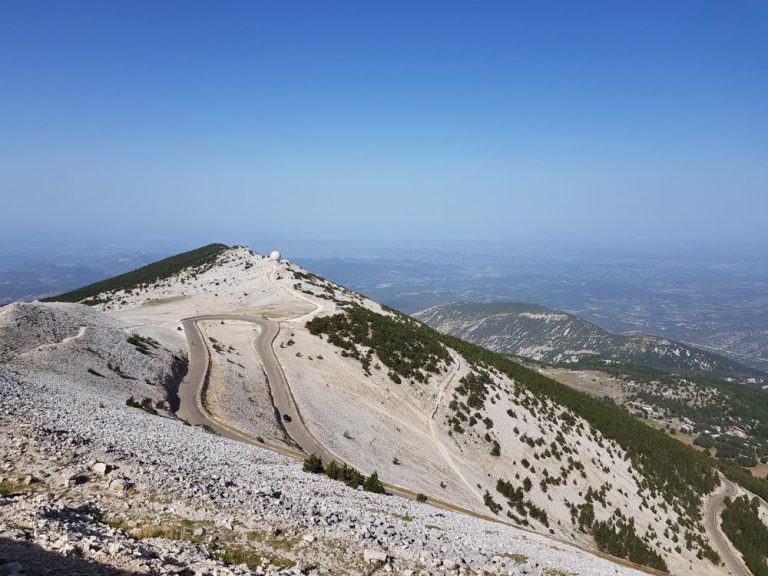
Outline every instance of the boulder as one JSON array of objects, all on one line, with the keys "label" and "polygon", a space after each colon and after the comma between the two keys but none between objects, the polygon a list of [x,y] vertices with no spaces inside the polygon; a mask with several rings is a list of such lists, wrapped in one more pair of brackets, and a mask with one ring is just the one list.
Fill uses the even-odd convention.
[{"label": "boulder", "polygon": [[64,487],[71,487],[77,485],[79,481],[79,478],[77,472],[70,470],[64,470],[61,475],[61,482]]},{"label": "boulder", "polygon": [[363,553],[364,561],[370,563],[384,563],[388,561],[388,556],[386,552],[379,550],[365,549]]},{"label": "boulder", "polygon": [[109,490],[114,493],[119,494],[123,494],[126,492],[130,485],[128,481],[124,479],[119,478],[117,479],[113,479],[109,484]]}]

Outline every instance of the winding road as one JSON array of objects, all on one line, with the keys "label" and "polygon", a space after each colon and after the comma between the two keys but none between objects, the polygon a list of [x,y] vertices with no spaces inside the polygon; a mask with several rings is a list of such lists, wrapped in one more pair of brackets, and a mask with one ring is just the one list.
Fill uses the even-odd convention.
[{"label": "winding road", "polygon": [[181,321],[188,342],[190,353],[189,370],[179,389],[180,406],[177,415],[191,424],[208,426],[219,435],[236,440],[256,443],[255,439],[215,418],[204,408],[202,401],[202,395],[210,360],[210,352],[198,325],[199,321],[210,321],[233,320],[252,323],[260,327],[259,334],[255,340],[255,350],[263,365],[268,381],[275,407],[281,416],[288,415],[291,420],[287,421],[281,418],[281,422],[291,439],[307,454],[315,453],[326,462],[337,458],[323,447],[308,430],[299,412],[282,370],[272,348],[272,344],[279,330],[279,323],[260,317],[230,314],[220,314],[190,317]]},{"label": "winding road", "polygon": [[709,501],[705,504],[704,513],[704,520],[706,529],[721,558],[733,576],[753,576],[744,564],[742,560],[732,549],[726,537],[721,531],[719,523],[719,510],[726,498],[733,498],[736,494],[736,489],[735,485],[721,475],[721,480],[725,486],[725,490],[712,496]]},{"label": "winding road", "polygon": [[[189,369],[179,389],[180,405],[176,415],[194,425],[206,426],[219,435],[233,440],[265,446],[253,437],[213,417],[202,404],[202,395],[210,360],[210,352],[198,325],[198,321],[210,321],[233,320],[253,323],[261,328],[255,342],[255,350],[262,362],[268,381],[276,409],[282,414],[289,414],[292,422],[283,422],[287,433],[305,454],[315,453],[326,462],[333,460],[344,462],[323,447],[308,430],[302,418],[272,347],[273,342],[279,330],[279,324],[262,317],[231,314],[215,314],[191,317],[181,320],[189,348]],[[433,506],[494,522],[499,522],[498,518],[488,516],[430,496],[429,501]],[[581,549],[595,555],[649,574],[659,574],[657,572],[599,551],[575,545]],[[385,483],[388,492],[410,499],[417,499],[418,495],[407,488],[389,483]],[[302,454],[274,445],[268,445],[269,448],[301,458]],[[751,576],[749,572],[733,571],[734,576]],[[439,404],[439,399],[430,417],[430,425]],[[718,503],[708,503],[714,511],[727,494]],[[455,372],[446,379],[446,384],[455,376]],[[552,538],[569,546],[574,544]],[[518,526],[523,531],[536,532]],[[721,557],[729,557],[721,551]]]}]

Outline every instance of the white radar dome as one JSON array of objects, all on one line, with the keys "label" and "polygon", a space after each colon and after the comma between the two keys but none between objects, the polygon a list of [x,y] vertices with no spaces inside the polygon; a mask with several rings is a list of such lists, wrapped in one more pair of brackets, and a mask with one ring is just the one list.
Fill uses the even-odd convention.
[{"label": "white radar dome", "polygon": [[269,258],[270,260],[275,261],[280,261],[281,257],[281,253],[279,251],[275,250],[270,253]]}]

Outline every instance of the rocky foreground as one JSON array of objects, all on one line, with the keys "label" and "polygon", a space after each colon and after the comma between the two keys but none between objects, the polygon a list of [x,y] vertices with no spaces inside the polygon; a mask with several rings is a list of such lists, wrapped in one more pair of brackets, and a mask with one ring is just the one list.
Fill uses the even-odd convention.
[{"label": "rocky foreground", "polygon": [[[381,571],[406,574],[422,573],[569,575],[639,574],[569,545],[494,522],[477,519],[399,497],[364,493],[322,476],[302,472],[301,463],[259,447],[226,440],[185,424],[161,408],[156,414],[124,405],[133,382],[120,377],[119,386],[82,384],[71,370],[41,369],[10,355],[0,367],[0,574],[367,574]],[[81,338],[71,338],[59,346],[77,347]]]}]

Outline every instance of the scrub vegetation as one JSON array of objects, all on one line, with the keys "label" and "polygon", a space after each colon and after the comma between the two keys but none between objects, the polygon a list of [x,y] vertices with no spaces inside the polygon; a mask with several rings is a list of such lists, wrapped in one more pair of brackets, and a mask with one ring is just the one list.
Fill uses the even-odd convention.
[{"label": "scrub vegetation", "polygon": [[[710,375],[665,372],[651,367],[634,364],[605,363],[599,360],[592,360],[588,367],[612,375],[626,384],[632,382],[626,402],[639,402],[655,409],[667,420],[685,421],[690,423],[690,433],[697,437],[694,445],[712,450],[719,460],[745,467],[752,467],[761,462],[768,463],[768,392],[750,384],[739,383]],[[579,366],[584,367],[586,361],[582,361]]]},{"label": "scrub vegetation", "polygon": [[751,572],[756,576],[768,576],[768,526],[761,520],[758,512],[760,503],[757,498],[750,499],[746,496],[742,496],[733,500],[726,500],[726,508],[722,514],[722,529],[734,545],[741,553],[744,560]]},{"label": "scrub vegetation", "polygon": [[[315,319],[306,325],[312,334],[326,337],[345,354],[360,360],[366,368],[380,360],[396,376],[414,375],[422,368],[426,376],[440,372],[440,363],[452,361],[448,349],[453,349],[463,356],[473,369],[460,379],[450,406],[454,415],[449,421],[451,434],[462,434],[471,430],[489,443],[489,450],[496,456],[505,449],[492,438],[494,424],[485,411],[487,404],[498,402],[500,389],[494,382],[494,375],[504,374],[514,383],[514,396],[525,400],[526,408],[537,410],[559,426],[582,428],[573,417],[584,418],[590,434],[621,446],[634,469],[640,472],[640,487],[649,497],[662,499],[661,509],[678,517],[664,534],[667,539],[715,563],[720,561],[704,534],[700,499],[720,485],[716,470],[721,469],[729,478],[758,493],[768,492],[768,482],[757,479],[735,464],[721,462],[678,441],[665,432],[648,426],[617,405],[576,390],[538,373],[509,358],[416,323],[401,315],[386,316],[355,306],[341,313]],[[560,437],[551,442],[522,435],[519,440],[542,451],[533,457],[553,457],[564,462],[563,474],[540,477],[536,461],[521,460],[515,479],[498,478],[495,497],[503,497],[500,504],[489,491],[485,492],[484,503],[496,515],[504,514],[517,523],[525,525],[534,521],[548,528],[550,521],[546,512],[527,494],[535,483],[543,493],[551,486],[563,486],[571,473],[584,474],[583,465],[571,456],[573,450]],[[665,561],[654,548],[657,534],[637,531],[634,521],[618,509],[608,518],[597,519],[593,505],[608,506],[602,486],[588,492],[581,503],[571,504],[572,521],[581,531],[591,534],[600,548],[612,554],[661,570],[667,569]],[[642,506],[651,506],[644,496]]]},{"label": "scrub vegetation", "polygon": [[375,470],[368,478],[355,469],[343,463],[340,467],[334,459],[328,465],[324,466],[321,458],[315,454],[311,454],[304,459],[303,468],[305,472],[327,475],[329,478],[343,482],[348,486],[352,488],[362,487],[366,491],[376,493],[384,493],[385,489],[378,477],[378,473]]},{"label": "scrub vegetation", "polygon": [[370,374],[374,354],[389,370],[389,378],[396,383],[400,383],[402,379],[412,378],[418,382],[426,382],[431,374],[438,374],[442,372],[442,365],[451,364],[452,360],[447,350],[435,338],[432,330],[421,324],[405,317],[393,317],[381,315],[353,303],[346,312],[329,316],[317,317],[308,322],[306,326],[313,335],[327,335],[328,342],[342,349],[342,355],[353,357],[361,362],[366,373]]}]

